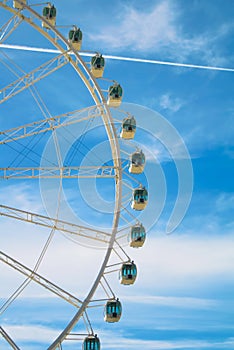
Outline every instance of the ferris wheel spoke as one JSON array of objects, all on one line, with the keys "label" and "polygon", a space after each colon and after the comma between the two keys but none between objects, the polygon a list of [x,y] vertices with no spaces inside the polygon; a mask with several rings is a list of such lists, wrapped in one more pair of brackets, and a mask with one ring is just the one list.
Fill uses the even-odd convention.
[{"label": "ferris wheel spoke", "polygon": [[[100,281],[100,285],[102,288],[108,299],[115,298],[115,295],[108,282],[104,275],[103,275],[102,279]],[[90,301],[95,302],[95,300],[92,300]],[[103,282],[102,280],[103,278]]]},{"label": "ferris wheel spoke", "polygon": [[27,267],[16,260],[7,255],[2,252],[0,252],[0,260],[16,270],[22,274],[26,276],[35,282],[39,284],[50,291],[71,304],[76,307],[79,308],[82,303],[82,301],[77,298],[64,290],[58,286],[43,277]]},{"label": "ferris wheel spoke", "polygon": [[[101,113],[99,108],[86,108],[88,109],[77,110],[63,114],[53,117],[48,118],[23,125],[3,131],[0,131],[0,140],[0,144],[4,144],[40,134],[45,132],[52,131],[59,128],[64,127],[97,117],[101,117]],[[83,116],[82,113],[87,113],[87,115]]]},{"label": "ferris wheel spoke", "polygon": [[0,45],[11,35],[18,26],[22,23],[23,19],[17,15],[13,15],[0,29]]},{"label": "ferris wheel spoke", "polygon": [[41,178],[52,179],[58,178],[62,179],[93,178],[116,178],[115,171],[116,167],[112,166],[67,166],[65,167],[17,167],[9,168],[11,167],[4,168],[0,168],[0,179],[37,179]]},{"label": "ferris wheel spoke", "polygon": [[[108,106],[109,106],[99,86],[90,71],[90,68],[84,63],[79,54],[74,48],[72,44],[61,34],[54,24],[50,24],[48,20],[44,21],[51,31],[49,32],[41,27],[41,21],[43,22],[43,16],[40,15],[29,6],[28,7],[27,2],[19,1],[20,4],[23,4],[23,16],[19,10],[17,12],[11,7],[6,5],[11,2],[0,0],[0,6],[10,12],[24,17],[25,24],[27,23],[57,48],[67,59],[81,79],[88,90],[95,103],[100,106],[103,124],[107,134],[111,149],[113,162],[115,169],[115,207],[113,211],[113,218],[111,234],[108,237],[108,244],[105,255],[96,278],[86,296],[82,304],[75,315],[57,338],[52,343],[47,350],[61,349],[63,341],[67,338],[69,334],[72,335],[72,330],[78,322],[83,316],[99,285],[100,285],[100,281],[106,272],[106,266],[108,265],[115,242],[115,237],[118,230],[118,226],[120,217],[122,190],[122,173],[120,152],[118,139],[112,116]],[[100,343],[98,338],[92,334],[92,336],[89,334],[87,338],[86,337],[83,344],[89,344],[97,346],[97,349],[100,349]],[[30,12],[30,17],[27,17],[27,12]],[[51,34],[51,33],[55,35],[55,39]]]},{"label": "ferris wheel spoke", "polygon": [[3,327],[0,326],[0,335],[2,335],[4,339],[8,342],[9,346],[10,344],[12,348],[14,350],[20,350],[20,349],[11,338],[3,328]]},{"label": "ferris wheel spoke", "polygon": [[87,331],[89,332],[87,333],[93,333],[93,329],[89,318],[88,315],[87,311],[85,310],[82,316],[83,320],[85,326]]},{"label": "ferris wheel spoke", "polygon": [[107,243],[110,238],[110,234],[103,231],[98,230],[83,226],[71,223],[61,220],[30,212],[14,208],[8,206],[0,205],[0,216],[4,216],[21,221],[34,224],[53,229],[66,233],[80,236],[91,239],[96,240]]},{"label": "ferris wheel spoke", "polygon": [[[79,75],[82,80],[88,89],[94,100],[96,104],[99,104],[105,102],[101,90],[97,84],[93,77],[90,73],[90,71],[77,52],[73,47],[68,41],[58,30],[56,27],[48,23],[51,30],[55,35],[55,38],[51,36],[49,32],[46,31],[37,24],[38,19],[41,23],[44,22],[44,18],[40,15],[28,5],[24,4],[24,9],[30,11],[30,17],[28,17],[24,14],[23,16],[19,11],[15,11],[12,7],[7,6],[6,2],[1,0],[0,2],[0,6],[4,8],[8,11],[20,17],[24,16],[23,17],[24,21],[31,25],[35,29],[54,45],[67,59]],[[75,60],[71,56],[71,52],[75,56]]]},{"label": "ferris wheel spoke", "polygon": [[0,104],[14,96],[18,94],[29,87],[33,85],[47,76],[56,71],[68,63],[69,61],[65,55],[61,54],[50,60],[28,73],[23,76],[0,90]]}]

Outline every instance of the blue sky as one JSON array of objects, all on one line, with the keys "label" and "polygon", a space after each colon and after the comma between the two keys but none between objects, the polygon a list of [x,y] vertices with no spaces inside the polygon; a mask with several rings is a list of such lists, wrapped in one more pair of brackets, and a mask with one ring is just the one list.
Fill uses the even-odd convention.
[{"label": "blue sky", "polygon": [[[134,112],[139,126],[135,140],[145,151],[148,161],[142,179],[149,189],[149,207],[138,216],[148,228],[147,240],[143,248],[136,250],[126,247],[126,251],[137,264],[139,273],[135,285],[130,287],[120,286],[115,275],[111,276],[111,286],[123,304],[123,315],[119,324],[104,324],[102,308],[89,311],[92,325],[102,341],[102,349],[193,349],[233,349],[234,343],[233,313],[234,309],[233,293],[234,289],[233,217],[234,201],[233,166],[234,145],[233,140],[234,91],[233,72],[190,68],[106,59],[105,77],[120,82],[124,90],[122,110]],[[107,55],[167,61],[206,66],[233,68],[234,4],[232,0],[202,0],[129,1],[103,2],[70,0],[65,7],[63,0],[57,0],[55,4],[58,11],[57,24],[65,35],[70,25],[77,24],[83,31],[82,50],[99,51]],[[48,345],[59,333],[75,312],[75,308],[54,297],[41,287],[31,283],[16,301],[2,314],[0,323],[22,349],[33,350],[46,349]],[[103,250],[87,248],[75,243],[58,232],[54,237],[38,272],[79,298],[84,298],[96,275],[104,254]],[[111,218],[108,212],[113,209],[113,183],[98,182],[96,192],[85,182],[79,184],[83,197],[77,199],[78,183],[74,180],[63,182],[64,190],[62,219],[73,220],[103,228],[109,226]],[[36,84],[37,90],[52,116],[87,107],[94,103],[73,69],[67,66]],[[1,217],[1,250],[29,267],[33,268],[49,234],[49,230]],[[39,213],[55,214],[56,197],[52,199],[49,191],[52,187],[50,180],[39,183],[35,180],[0,180],[1,204]],[[50,135],[46,134],[9,146],[1,145],[1,167],[16,166],[38,166],[54,159],[50,147],[45,147]],[[25,91],[0,106],[0,129],[4,130],[44,118],[29,90]],[[4,64],[9,62],[16,73],[20,72],[15,63],[27,72],[53,57],[53,54],[0,49],[1,88],[17,78]],[[64,159],[72,165],[82,162],[85,152],[89,153],[84,162],[92,158],[92,162],[106,161],[110,159],[105,133],[98,124],[84,137],[84,145],[74,157],[72,148]],[[186,179],[181,204],[189,199],[189,185],[193,182],[192,199],[182,221],[170,235],[165,233],[175,203],[182,174],[178,174],[178,167],[182,164],[193,167],[193,176]],[[1,262],[0,269],[0,296],[2,305],[25,278]],[[23,25],[6,40],[9,44],[48,48],[53,47],[38,34]],[[67,139],[72,143],[82,134],[87,124],[83,123],[57,134],[62,147],[68,147]],[[101,196],[106,215],[98,211],[97,192]],[[0,7],[1,23],[7,22],[8,14]],[[106,90],[111,81],[103,80],[99,85]],[[121,141],[121,148],[128,152],[133,148]],[[0,348],[6,350],[10,347],[0,338]],[[113,110],[114,118],[121,120],[121,114]],[[64,349],[70,349],[74,344],[64,344]],[[124,187],[127,200],[130,191]]]}]

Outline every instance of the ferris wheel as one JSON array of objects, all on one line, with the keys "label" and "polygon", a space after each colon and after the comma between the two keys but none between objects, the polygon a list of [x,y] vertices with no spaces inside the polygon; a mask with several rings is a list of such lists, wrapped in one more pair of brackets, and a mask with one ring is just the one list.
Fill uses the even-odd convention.
[{"label": "ferris wheel", "polygon": [[[33,267],[29,267],[19,259],[1,250],[0,257],[1,262],[24,277],[5,300],[1,308],[1,318],[28,285],[34,283],[73,306],[73,315],[62,328],[55,338],[51,339],[48,349],[65,349],[69,341],[81,342],[84,350],[100,350],[101,341],[93,328],[89,314],[89,310],[96,307],[104,307],[104,321],[110,323],[119,322],[123,306],[111,287],[111,279],[118,274],[120,285],[133,285],[137,276],[137,266],[124,249],[126,243],[132,248],[142,248],[146,238],[146,229],[138,216],[148,205],[148,190],[143,175],[146,159],[143,149],[133,147],[133,152],[122,152],[121,143],[131,144],[137,128],[137,118],[126,111],[121,110],[123,88],[117,81],[104,78],[105,60],[100,52],[92,53],[90,62],[85,62],[80,55],[83,38],[82,29],[75,25],[71,25],[66,36],[57,25],[59,10],[52,3],[28,4],[27,0],[8,1],[0,0],[0,6],[3,11],[0,44],[11,43],[11,39],[20,41],[24,32],[24,44],[31,45],[37,40],[51,44],[52,58],[46,62],[43,55],[29,62],[20,58],[15,61],[6,54],[2,61],[9,77],[0,89],[1,115],[9,116],[9,125],[0,132],[0,143],[3,150],[2,160],[7,165],[0,169],[1,182],[40,180],[40,190],[46,213],[38,213],[4,204],[0,204],[0,215],[4,220],[11,219],[18,228],[19,223],[45,228],[50,232]],[[39,273],[39,269],[47,254],[57,231],[62,233],[64,238],[76,243],[76,250],[81,245],[97,248],[103,257],[95,272],[96,276],[86,292],[78,296],[67,291],[65,287],[58,285]],[[78,76],[76,95],[81,96],[81,91],[86,90],[95,105],[55,114],[50,111],[49,102],[67,107],[66,101],[60,101],[56,94],[56,79],[52,80],[52,75],[69,66],[66,76]],[[16,341],[1,321],[0,333],[6,342],[14,349],[20,348]],[[35,120],[31,114],[34,110],[27,100],[33,97],[44,117]],[[69,182],[76,186],[78,180],[80,192],[77,196],[66,196],[66,188],[72,192]],[[29,111],[30,115],[25,123],[20,123],[20,115]],[[11,115],[19,116],[13,127]],[[66,90],[65,73],[62,82]],[[20,60],[25,68],[18,66]],[[37,92],[42,88],[42,96]],[[36,166],[32,166],[39,157]],[[92,190],[96,185],[96,193]],[[81,213],[80,208],[86,208]],[[79,331],[85,328],[86,332]]]}]

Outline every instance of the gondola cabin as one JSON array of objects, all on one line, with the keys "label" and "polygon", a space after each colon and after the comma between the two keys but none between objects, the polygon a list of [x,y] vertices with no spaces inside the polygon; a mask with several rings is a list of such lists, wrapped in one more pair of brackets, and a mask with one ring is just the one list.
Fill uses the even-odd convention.
[{"label": "gondola cabin", "polygon": [[146,237],[146,232],[144,226],[141,224],[137,224],[131,227],[130,236],[130,247],[137,248],[142,247],[145,241]]},{"label": "gondola cabin", "polygon": [[19,0],[22,2],[20,3],[16,0],[14,1],[13,2],[13,7],[17,9],[21,10],[25,7],[23,6],[27,4],[27,0]]},{"label": "gondola cabin", "polygon": [[146,206],[148,201],[148,194],[147,190],[143,187],[138,187],[140,188],[134,189],[133,193],[133,197],[131,205],[131,208],[137,210],[141,210],[145,209]]},{"label": "gondola cabin", "polygon": [[135,151],[130,157],[129,169],[128,169],[130,173],[137,174],[139,174],[143,172],[144,171],[145,163],[145,156],[143,152],[141,151]]},{"label": "gondola cabin", "polygon": [[100,54],[96,54],[96,55],[92,57],[91,62],[91,73],[97,78],[101,78],[103,75],[104,71],[105,61],[104,57]]},{"label": "gondola cabin", "polygon": [[123,263],[119,273],[119,279],[121,284],[126,285],[130,285],[134,283],[136,279],[137,275],[137,269],[135,264],[132,260],[132,262]]},{"label": "gondola cabin", "polygon": [[117,322],[120,320],[122,312],[122,308],[121,304],[119,300],[111,299],[113,300],[108,300],[105,306],[105,314],[104,319],[105,321],[110,323]]},{"label": "gondola cabin", "polygon": [[73,46],[75,50],[79,51],[81,49],[82,39],[82,32],[79,27],[78,29],[75,25],[73,29],[69,31],[68,38],[69,44],[70,42]]},{"label": "gondola cabin", "polygon": [[[53,4],[52,6],[49,2],[47,6],[43,8],[43,17],[50,25],[55,26],[56,22],[56,9]],[[44,21],[42,21],[42,27],[47,28],[45,29],[50,29],[50,26]]]},{"label": "gondola cabin", "polygon": [[119,107],[121,103],[122,99],[123,91],[121,85],[117,83],[113,84],[115,85],[110,86],[108,92],[108,96],[107,105],[111,107]]},{"label": "gondola cabin", "polygon": [[120,137],[124,139],[133,139],[136,131],[136,121],[134,117],[132,116],[128,116],[130,117],[125,118],[122,123],[122,129],[121,127]]},{"label": "gondola cabin", "polygon": [[90,335],[86,337],[83,343],[83,350],[99,350],[101,349],[100,345],[100,341],[98,337],[96,336],[98,335]]}]

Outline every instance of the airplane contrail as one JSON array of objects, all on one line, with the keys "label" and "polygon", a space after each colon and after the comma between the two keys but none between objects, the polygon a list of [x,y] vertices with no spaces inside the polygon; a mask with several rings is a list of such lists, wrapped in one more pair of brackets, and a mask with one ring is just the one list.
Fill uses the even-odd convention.
[{"label": "airplane contrail", "polygon": [[[119,60],[126,61],[144,63],[153,64],[164,65],[180,67],[190,68],[201,69],[212,70],[221,71],[234,72],[234,68],[230,68],[213,66],[198,65],[174,62],[162,61],[157,60],[147,59],[128,57],[118,56],[103,54],[102,56],[107,59]],[[9,49],[20,50],[36,52],[49,53],[60,53],[60,51],[55,49],[51,49],[34,47],[17,45],[1,44],[0,43],[0,48]],[[93,53],[89,53],[80,51],[79,54],[81,56],[93,56]]]}]

